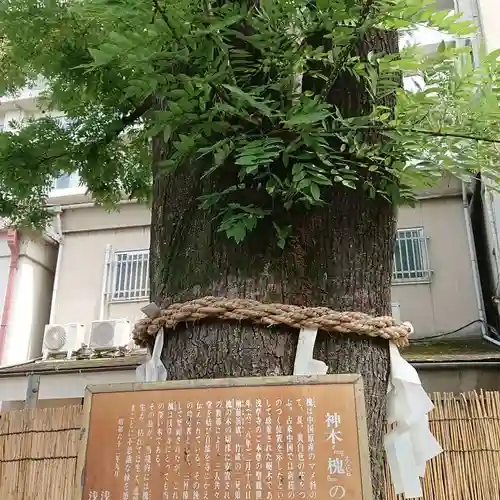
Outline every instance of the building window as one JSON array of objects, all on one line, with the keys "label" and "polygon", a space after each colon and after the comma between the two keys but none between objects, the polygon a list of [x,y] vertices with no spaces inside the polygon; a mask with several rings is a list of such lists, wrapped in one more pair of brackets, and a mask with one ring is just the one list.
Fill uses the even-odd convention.
[{"label": "building window", "polygon": [[410,229],[404,229],[398,230],[396,234],[394,258],[393,277],[393,282],[397,283],[414,282],[425,282],[430,280],[431,272],[429,265],[427,246],[427,241],[422,228],[414,228]]},{"label": "building window", "polygon": [[80,177],[78,172],[73,172],[69,174],[65,173],[60,175],[54,181],[53,190],[62,190],[75,188],[79,187],[80,183]]},{"label": "building window", "polygon": [[149,298],[149,250],[139,250],[137,251],[116,252],[114,256],[112,277],[111,282],[112,287],[111,296],[111,301],[124,301],[145,300]]}]

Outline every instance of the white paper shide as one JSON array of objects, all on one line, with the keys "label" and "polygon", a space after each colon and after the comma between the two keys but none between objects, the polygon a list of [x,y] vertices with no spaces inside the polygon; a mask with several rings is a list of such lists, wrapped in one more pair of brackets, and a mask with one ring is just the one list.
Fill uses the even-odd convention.
[{"label": "white paper shide", "polygon": [[313,354],[317,333],[317,328],[302,328],[299,334],[299,338],[296,350],[293,375],[326,375],[328,369],[326,364],[321,361],[313,359]]},{"label": "white paper shide", "polygon": [[164,334],[163,329],[161,329],[156,336],[153,350],[151,355],[145,363],[137,367],[136,372],[136,380],[139,382],[154,382],[165,381],[167,377],[167,373],[164,365],[161,359],[161,354],[164,342]]},{"label": "white paper shide", "polygon": [[423,496],[420,479],[424,477],[426,462],[442,452],[442,448],[431,433],[429,428],[428,413],[435,407],[423,388],[416,370],[406,361],[402,357],[396,345],[390,341],[390,378],[387,399],[387,413],[388,423],[394,427],[385,437],[384,443],[394,489],[397,494],[404,494],[406,499],[417,498]]},{"label": "white paper shide", "polygon": [[[406,361],[402,357],[396,345],[390,341],[390,379],[387,397],[387,411],[388,423],[394,427],[385,437],[385,448],[394,488],[397,494],[404,494],[406,499],[422,497],[422,492],[420,478],[424,477],[426,462],[442,452],[442,448],[431,433],[429,428],[428,413],[435,407],[422,386],[416,370]],[[300,330],[295,359],[294,375],[323,375],[327,373],[327,367],[325,363],[313,359],[313,351],[318,329],[304,328]]]}]

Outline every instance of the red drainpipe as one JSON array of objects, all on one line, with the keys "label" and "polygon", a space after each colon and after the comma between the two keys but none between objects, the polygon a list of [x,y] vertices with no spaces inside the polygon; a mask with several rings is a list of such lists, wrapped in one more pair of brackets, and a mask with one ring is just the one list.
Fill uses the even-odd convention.
[{"label": "red drainpipe", "polygon": [[14,230],[8,230],[6,237],[8,246],[11,254],[8,279],[6,288],[3,308],[0,327],[0,366],[2,363],[2,359],[10,313],[14,289],[15,279],[17,272],[20,248],[19,250],[19,241],[18,232]]}]

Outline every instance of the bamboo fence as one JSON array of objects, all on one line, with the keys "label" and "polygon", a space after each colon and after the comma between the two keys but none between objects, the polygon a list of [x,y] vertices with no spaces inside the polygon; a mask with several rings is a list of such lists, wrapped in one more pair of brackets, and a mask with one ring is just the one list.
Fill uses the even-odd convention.
[{"label": "bamboo fence", "polygon": [[73,497],[76,460],[82,412],[82,406],[68,406],[57,408],[25,410],[0,413],[0,500],[69,500]]},{"label": "bamboo fence", "polygon": [[[432,460],[428,466],[423,484],[424,500],[500,500],[500,392],[473,392],[459,395],[440,393],[431,395],[436,407],[430,415],[431,430],[444,449],[444,453]],[[0,500],[69,500],[73,493],[77,451],[82,410],[82,406],[67,406],[58,408],[26,410],[0,413]],[[405,497],[395,495],[391,486],[389,473],[386,466],[385,473],[386,500],[401,500]]]},{"label": "bamboo fence", "polygon": [[[436,393],[431,396],[436,407],[429,416],[431,430],[443,448],[444,452],[429,462],[423,482],[424,500],[500,500],[500,392],[471,392],[462,394]],[[404,496],[396,496],[392,488],[387,465],[386,468],[386,500],[404,499]]]}]

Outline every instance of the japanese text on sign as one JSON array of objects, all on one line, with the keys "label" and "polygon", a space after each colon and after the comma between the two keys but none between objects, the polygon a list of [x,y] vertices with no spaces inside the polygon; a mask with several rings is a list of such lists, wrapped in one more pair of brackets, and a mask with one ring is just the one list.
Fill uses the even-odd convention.
[{"label": "japanese text on sign", "polygon": [[276,385],[198,388],[168,390],[168,383],[164,390],[104,393],[93,393],[90,412],[84,483],[81,499],[96,500],[298,500],[333,499],[366,500],[366,477],[360,445],[354,384],[327,384],[301,385],[293,383],[277,387]]}]

